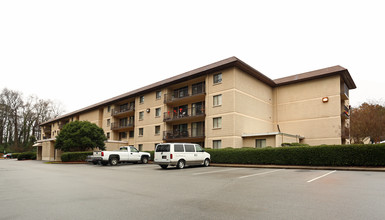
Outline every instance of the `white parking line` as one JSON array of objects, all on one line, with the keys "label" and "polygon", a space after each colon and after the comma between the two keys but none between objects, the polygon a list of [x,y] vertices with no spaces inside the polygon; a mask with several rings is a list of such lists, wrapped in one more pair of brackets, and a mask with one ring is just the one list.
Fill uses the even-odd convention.
[{"label": "white parking line", "polygon": [[309,183],[319,179],[331,174],[337,171],[335,170],[330,172],[329,172],[325,174],[315,178],[308,181],[306,182]]},{"label": "white parking line", "polygon": [[222,172],[233,170],[235,169],[233,167],[232,169],[228,169],[216,171],[204,172],[199,173],[195,173],[192,175],[197,175],[208,174]]},{"label": "white parking line", "polygon": [[284,169],[276,169],[278,170],[269,171],[261,173],[253,174],[244,176],[238,177],[239,179],[255,176],[262,175],[271,173],[283,170]]}]

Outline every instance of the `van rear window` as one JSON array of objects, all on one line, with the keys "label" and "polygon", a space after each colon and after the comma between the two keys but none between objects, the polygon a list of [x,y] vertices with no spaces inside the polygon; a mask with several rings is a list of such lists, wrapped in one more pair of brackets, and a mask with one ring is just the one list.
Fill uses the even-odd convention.
[{"label": "van rear window", "polygon": [[166,144],[162,145],[158,145],[156,149],[156,152],[170,152],[170,145]]}]

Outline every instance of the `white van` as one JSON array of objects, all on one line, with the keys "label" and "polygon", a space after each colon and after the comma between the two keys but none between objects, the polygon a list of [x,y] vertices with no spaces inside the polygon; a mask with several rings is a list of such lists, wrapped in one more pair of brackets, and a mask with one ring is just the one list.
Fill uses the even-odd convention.
[{"label": "white van", "polygon": [[161,168],[165,169],[169,166],[177,166],[180,170],[186,166],[193,165],[200,165],[209,166],[210,162],[210,154],[204,151],[202,147],[198,144],[186,143],[163,143],[157,145],[155,149],[154,156],[154,163],[160,165]]}]

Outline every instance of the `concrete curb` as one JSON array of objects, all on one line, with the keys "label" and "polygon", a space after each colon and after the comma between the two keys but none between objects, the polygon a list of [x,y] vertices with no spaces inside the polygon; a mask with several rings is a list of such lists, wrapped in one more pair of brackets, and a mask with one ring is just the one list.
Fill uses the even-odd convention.
[{"label": "concrete curb", "polygon": [[229,167],[250,168],[263,168],[284,169],[299,169],[320,170],[333,170],[352,171],[372,171],[385,172],[385,167],[340,167],[320,166],[304,166],[284,165],[261,165],[241,164],[229,164],[211,163],[210,166],[219,167]]}]

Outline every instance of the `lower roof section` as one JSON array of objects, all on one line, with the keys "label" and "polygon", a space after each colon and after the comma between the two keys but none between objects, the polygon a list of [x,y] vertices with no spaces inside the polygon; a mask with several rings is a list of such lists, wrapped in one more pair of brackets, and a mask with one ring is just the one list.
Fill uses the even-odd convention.
[{"label": "lower roof section", "polygon": [[280,132],[268,132],[266,133],[260,133],[248,134],[244,134],[243,133],[242,138],[253,137],[257,137],[270,136],[274,136],[281,135],[291,137],[299,138],[301,140],[305,139],[305,137],[298,135],[289,134]]}]

